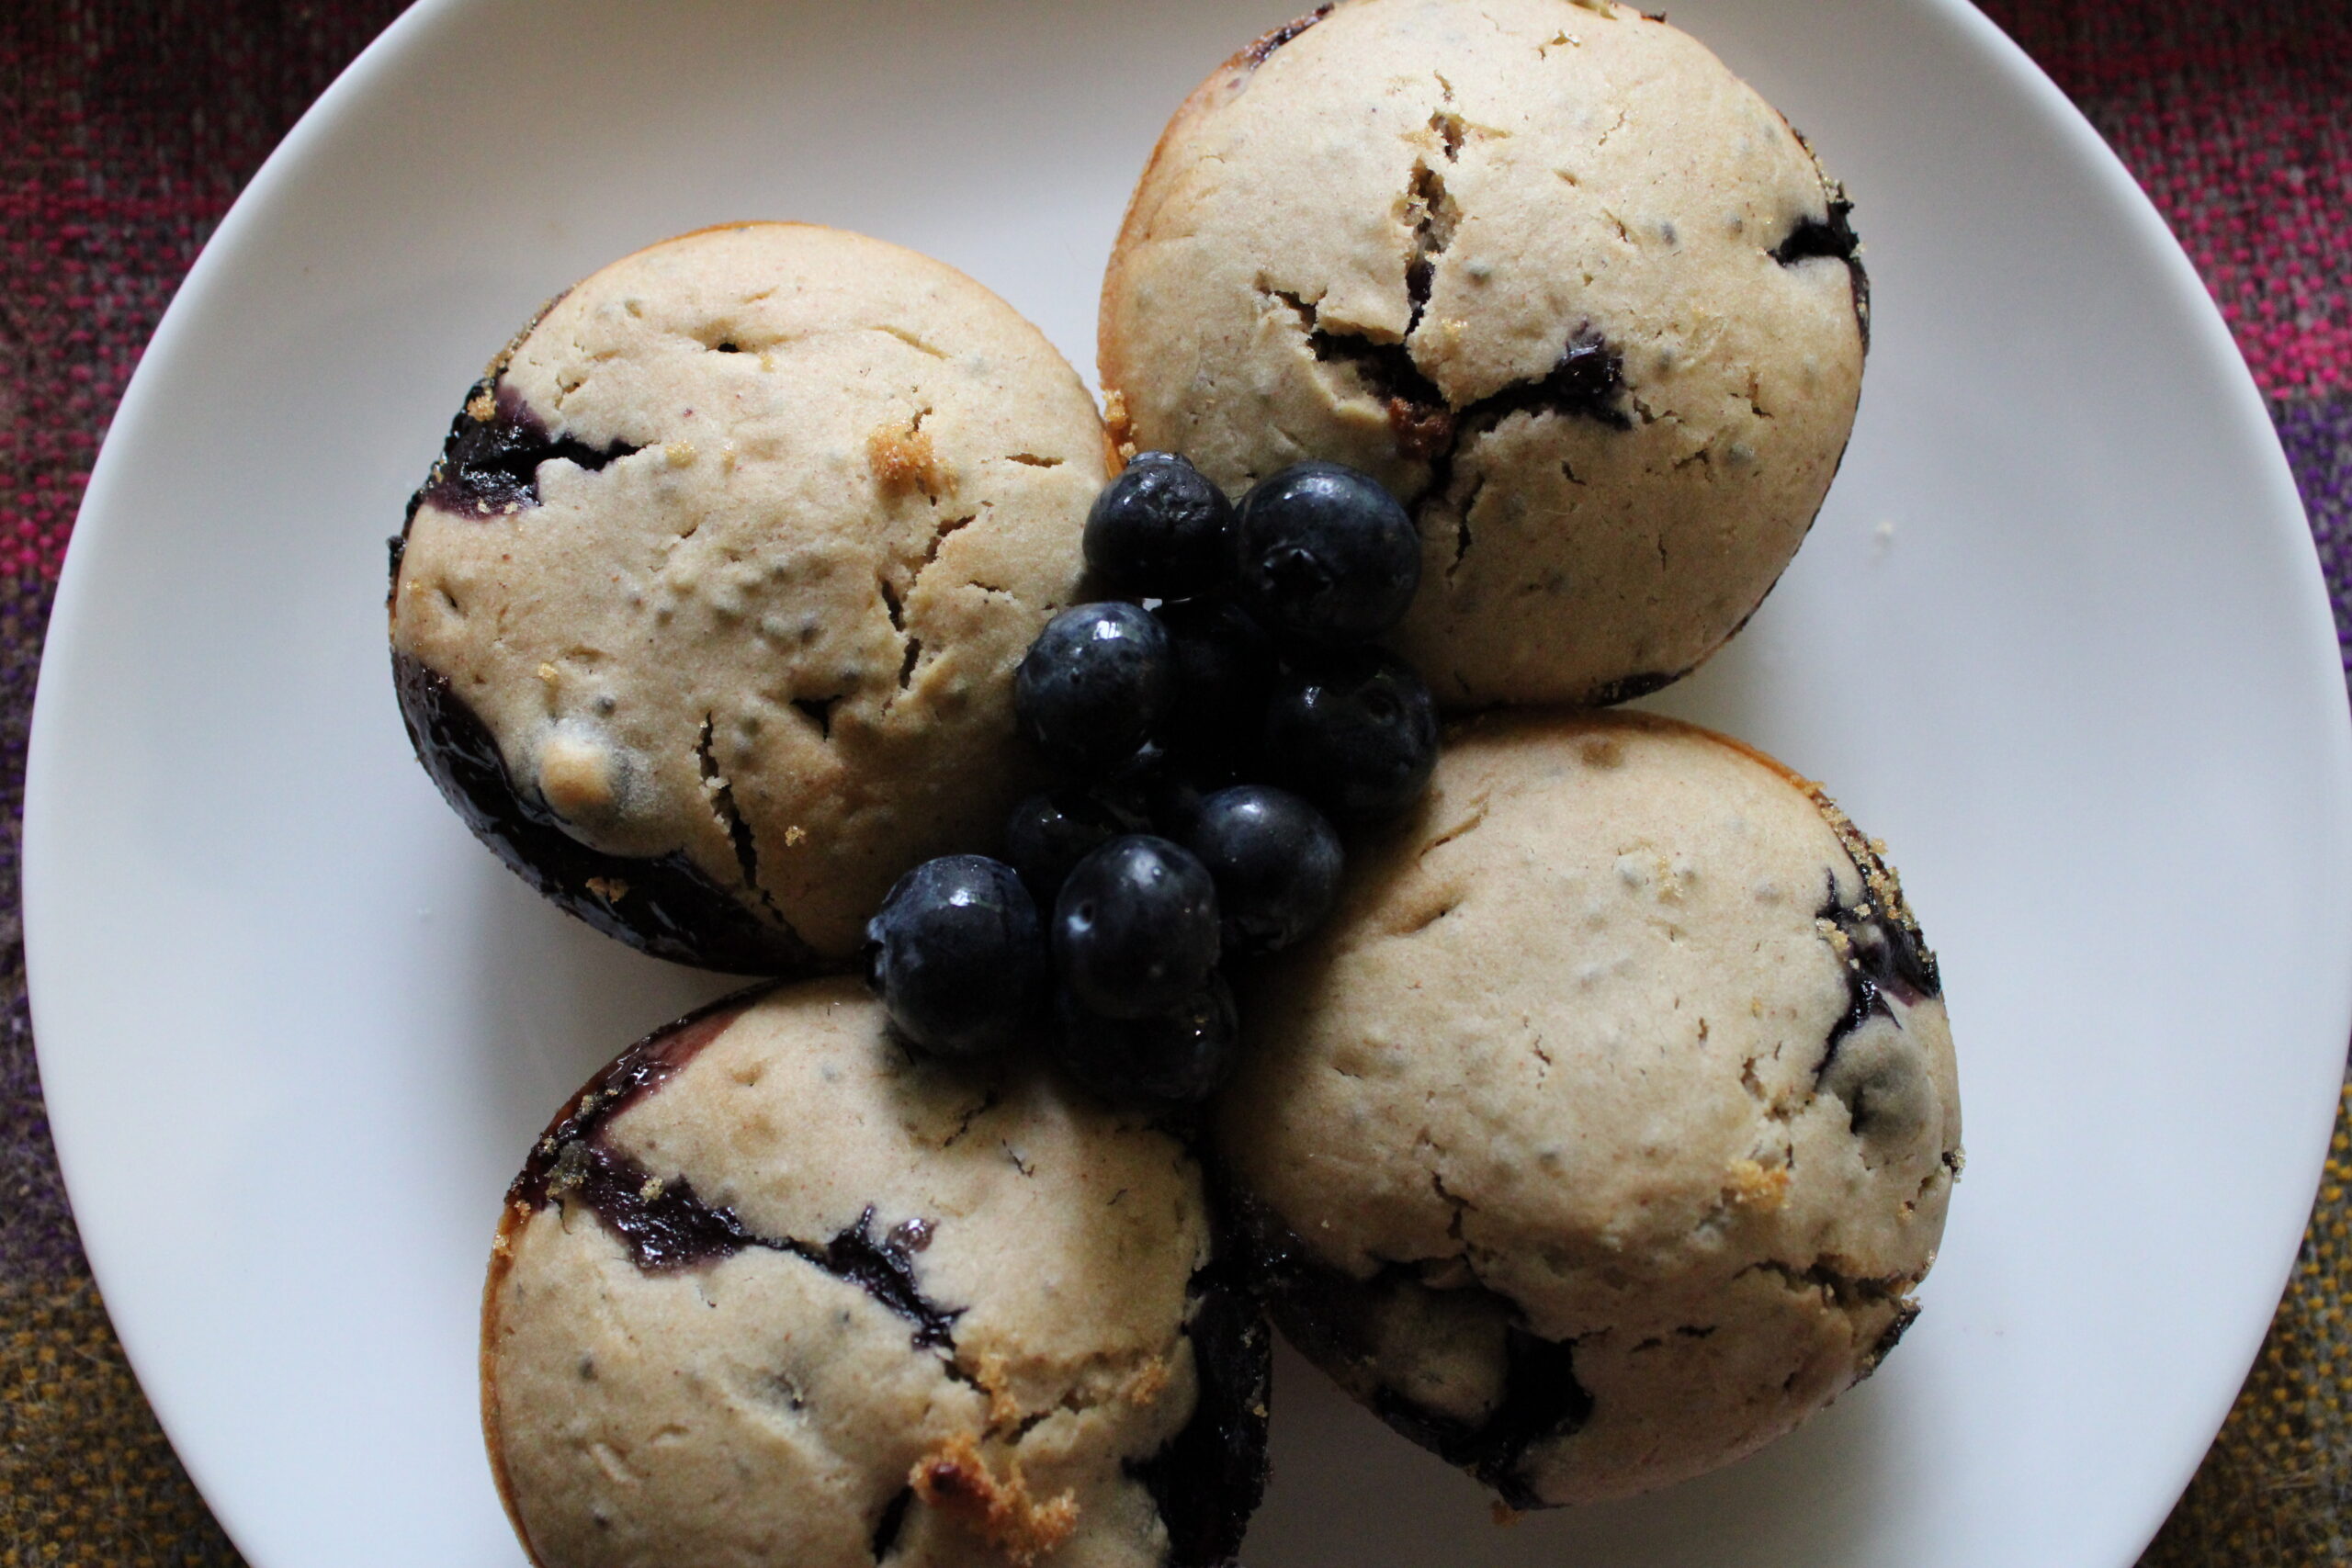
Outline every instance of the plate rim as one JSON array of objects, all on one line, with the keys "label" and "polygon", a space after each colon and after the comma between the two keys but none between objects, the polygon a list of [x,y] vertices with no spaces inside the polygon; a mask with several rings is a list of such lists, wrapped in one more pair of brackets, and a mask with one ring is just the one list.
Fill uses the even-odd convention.
[{"label": "plate rim", "polygon": [[2314,1096],[2313,1127],[2304,1133],[2308,1177],[2294,1239],[2281,1250],[2264,1297],[2270,1304],[2231,1358],[2239,1373],[2207,1418],[2202,1444],[2167,1481],[2159,1507],[2144,1521],[2132,1551],[2117,1568],[2131,1568],[2161,1531],[2203,1464],[2253,1371],[2291,1280],[2324,1179],[2344,1084],[2352,1075],[2352,950],[2342,939],[2352,927],[2346,898],[2352,892],[2352,681],[2310,517],[2266,400],[2216,301],[2174,230],[2116,149],[2033,57],[1972,0],[1907,0],[1940,17],[2027,96],[2045,126],[2099,183],[2135,229],[2137,246],[2164,270],[2166,285],[2237,423],[2236,436],[2256,452],[2266,516],[2293,519],[2302,563],[2293,638],[2307,645],[2299,657],[2314,664],[2310,679],[2321,684],[2316,652],[2324,647],[2325,687],[2334,694],[2334,720],[2326,725],[2333,852],[2325,856],[2335,895],[2338,958],[2334,981],[2335,1038],[2347,1043],[2322,1116]]}]

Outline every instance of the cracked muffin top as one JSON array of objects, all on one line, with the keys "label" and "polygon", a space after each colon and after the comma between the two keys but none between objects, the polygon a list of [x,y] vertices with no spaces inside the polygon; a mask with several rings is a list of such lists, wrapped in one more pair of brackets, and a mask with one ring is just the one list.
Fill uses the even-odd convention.
[{"label": "cracked muffin top", "polygon": [[1584,1501],[1643,1491],[1730,1461],[1792,1427],[1873,1367],[1916,1313],[1909,1293],[1931,1265],[1961,1156],[1956,1074],[1937,966],[1880,852],[1813,787],[1734,741],[1646,716],[1529,712],[1473,719],[1448,737],[1427,805],[1402,831],[1358,859],[1341,908],[1318,938],[1272,965],[1244,1000],[1248,1045],[1215,1130],[1218,1168],[1241,1196],[1271,1280],[1275,1318],[1305,1350],[1399,1429],[1487,1481],[1512,1507]]},{"label": "cracked muffin top", "polygon": [[1228,1559],[1263,1482],[1267,1338],[1253,1305],[1222,1280],[1197,1165],[1174,1137],[1060,1091],[1046,1074],[914,1063],[887,1034],[879,1010],[854,982],[837,978],[724,1004],[648,1038],[602,1074],[541,1141],[509,1195],[485,1295],[482,1362],[485,1428],[503,1496],[540,1568],[870,1568],[874,1564],[1194,1565]]},{"label": "cracked muffin top", "polygon": [[1781,117],[1687,34],[1607,0],[1346,0],[1264,38],[1216,72],[1175,115],[1136,192],[1104,283],[1100,330],[1102,378],[1121,443],[1179,451],[1235,491],[1304,457],[1340,460],[1374,473],[1413,508],[1425,551],[1421,591],[1396,641],[1447,705],[1611,701],[1665,685],[1705,659],[1752,614],[1799,546],[1828,489],[1855,416],[1866,337],[1867,291],[1843,197]]},{"label": "cracked muffin top", "polygon": [[1085,511],[1104,480],[1108,452],[1095,407],[1072,370],[1037,331],[981,287],[944,265],[885,243],[813,226],[754,224],[697,231],[626,257],[571,289],[502,354],[467,400],[396,549],[390,618],[401,704],[421,758],[469,823],[536,886],[603,929],[667,958],[747,972],[790,972],[844,959],[893,878],[925,857],[983,846],[1030,780],[1012,719],[1012,671],[1035,633],[1071,596]]}]

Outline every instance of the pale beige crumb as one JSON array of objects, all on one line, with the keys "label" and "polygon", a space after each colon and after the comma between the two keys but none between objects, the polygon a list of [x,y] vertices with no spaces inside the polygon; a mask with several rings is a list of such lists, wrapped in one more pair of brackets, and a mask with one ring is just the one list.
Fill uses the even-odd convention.
[{"label": "pale beige crumb", "polygon": [[[1110,462],[1096,403],[1044,335],[973,280],[899,246],[817,226],[752,223],[698,231],[625,257],[572,288],[494,361],[464,416],[494,428],[516,420],[604,459],[541,463],[529,495],[481,509],[429,486],[407,529],[399,578],[455,591],[394,593],[393,649],[449,681],[495,742],[514,795],[598,855],[676,863],[732,899],[750,929],[666,931],[642,898],[616,913],[639,942],[737,943],[750,967],[811,968],[848,962],[895,876],[932,856],[989,848],[1009,807],[1044,780],[1012,721],[1012,671],[1047,617],[1073,599],[1082,570],[1080,533]],[[592,910],[598,893],[569,876],[560,884]]]},{"label": "pale beige crumb", "polygon": [[1695,728],[1643,714],[1519,709],[1449,728],[1426,802],[1388,835],[1354,852],[1341,907],[1317,934],[1258,971],[1240,998],[1246,1045],[1213,1123],[1219,1174],[1301,1263],[1374,1286],[1276,1288],[1273,1307],[1292,1340],[1363,1403],[1476,1427],[1514,1397],[1508,1324],[1571,1348],[1590,1412],[1573,1432],[1534,1442],[1510,1461],[1511,1495],[1566,1506],[1634,1495],[1729,1463],[1796,1426],[1875,1367],[1905,1321],[1941,1234],[1960,1154],[1961,1102],[1945,1006],[1910,965],[1860,986],[1911,934],[1889,873],[1844,814],[1762,753]]},{"label": "pale beige crumb", "polygon": [[[1609,701],[1679,678],[1732,637],[1778,580],[1819,512],[1850,432],[1862,378],[1867,292],[1842,258],[1775,254],[1843,197],[1783,118],[1690,36],[1608,0],[1590,0],[1569,35],[1557,0],[1350,0],[1219,66],[1176,113],[1134,196],[1103,280],[1098,363],[1113,438],[1126,446],[1180,450],[1233,495],[1302,457],[1339,460],[1374,474],[1413,512],[1423,545],[1421,587],[1394,640],[1448,707]],[[1587,381],[1577,396],[1557,389],[1573,355]]]}]

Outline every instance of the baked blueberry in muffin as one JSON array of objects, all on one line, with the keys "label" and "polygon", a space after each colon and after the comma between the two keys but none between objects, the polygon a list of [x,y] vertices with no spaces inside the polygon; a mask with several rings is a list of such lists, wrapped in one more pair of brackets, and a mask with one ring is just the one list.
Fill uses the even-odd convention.
[{"label": "baked blueberry in muffin", "polygon": [[795,1568],[1053,1563],[1189,1568],[1228,1562],[1263,1485],[1268,1337],[1219,1249],[1196,1163],[1174,1136],[1066,1089],[1035,1065],[952,1063],[903,1051],[854,980],[830,979],[723,1003],[649,1037],[607,1067],[549,1129],[508,1194],[485,1295],[482,1349],[484,1425],[498,1484],[539,1568]]},{"label": "baked blueberry in muffin", "polygon": [[1395,834],[1359,852],[1340,911],[1314,938],[1272,962],[1244,988],[1239,1068],[1216,1108],[1215,1166],[1246,1215],[1278,1325],[1308,1355],[1394,1427],[1481,1478],[1514,1508],[1590,1501],[1645,1491],[1729,1462],[1792,1427],[1876,1366],[1917,1313],[1912,1292],[1932,1263],[1961,1157],[1959,1098],[1939,970],[1883,853],[1817,791],[1747,749],[1700,729],[1643,716],[1529,711],[1476,719],[1449,734],[1429,799]]},{"label": "baked blueberry in muffin", "polygon": [[1342,0],[1262,39],[1213,73],[1174,116],[1137,187],[1103,283],[1099,357],[1115,435],[1134,447],[1178,450],[1234,495],[1303,459],[1337,460],[1371,472],[1408,505],[1419,529],[1422,588],[1394,640],[1449,707],[1519,702],[1607,703],[1663,685],[1701,662],[1753,613],[1801,543],[1834,476],[1856,413],[1869,300],[1846,198],[1782,118],[1690,36],[1611,0]]},{"label": "baked blueberry in muffin", "polygon": [[500,355],[466,401],[395,549],[390,611],[397,689],[417,754],[471,829],[538,889],[601,929],[665,958],[739,972],[789,972],[843,963],[893,879],[920,860],[990,846],[1005,811],[1038,777],[1012,725],[1012,671],[1040,626],[1072,597],[1085,516],[1106,475],[1104,434],[1087,391],[1043,336],[991,294],[946,266],[883,243],[819,227],[753,223],[692,233],[617,261],[566,293]]}]

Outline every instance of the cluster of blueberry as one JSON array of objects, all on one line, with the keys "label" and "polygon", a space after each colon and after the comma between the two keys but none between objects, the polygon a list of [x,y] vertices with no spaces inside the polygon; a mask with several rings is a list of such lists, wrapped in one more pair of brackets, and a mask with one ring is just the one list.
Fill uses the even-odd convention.
[{"label": "cluster of blueberry", "polygon": [[1032,1026],[1051,998],[1055,1050],[1072,1075],[1107,1096],[1169,1106],[1196,1102],[1216,1089],[1233,1061],[1238,1021],[1219,960],[1269,954],[1303,938],[1331,911],[1343,860],[1335,826],[1367,827],[1404,811],[1425,791],[1436,759],[1437,728],[1431,697],[1411,665],[1370,641],[1402,620],[1419,581],[1420,542],[1408,514],[1374,479],[1336,463],[1300,463],[1252,488],[1238,509],[1181,456],[1139,455],[1098,499],[1085,528],[1085,560],[1103,588],[1138,599],[1084,604],[1054,617],[1016,672],[1016,709],[1024,733],[1074,782],[1023,801],[1006,827],[1004,863],[972,854],[931,860],[899,881],[868,927],[869,975],[898,1029],[917,1045],[944,1055],[978,1055],[1005,1048]]}]

